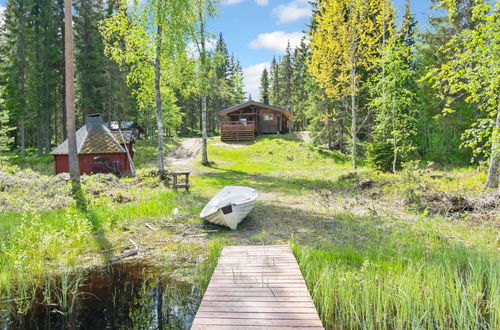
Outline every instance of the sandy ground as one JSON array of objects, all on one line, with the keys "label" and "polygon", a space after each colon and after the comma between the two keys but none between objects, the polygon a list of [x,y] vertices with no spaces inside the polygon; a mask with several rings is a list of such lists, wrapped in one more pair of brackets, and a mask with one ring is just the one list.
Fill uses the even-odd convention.
[{"label": "sandy ground", "polygon": [[167,155],[165,159],[165,164],[169,167],[179,169],[186,169],[190,168],[196,157],[201,148],[201,138],[183,138],[179,146]]}]

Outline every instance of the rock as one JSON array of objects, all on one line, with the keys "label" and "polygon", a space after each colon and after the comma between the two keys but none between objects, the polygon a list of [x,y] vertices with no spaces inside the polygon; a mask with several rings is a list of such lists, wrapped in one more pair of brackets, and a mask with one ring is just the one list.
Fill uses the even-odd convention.
[{"label": "rock", "polygon": [[431,161],[427,164],[426,169],[435,170],[440,170],[444,167],[443,166],[437,163]]},{"label": "rock", "polygon": [[359,182],[358,187],[363,190],[366,189],[368,189],[373,187],[377,184],[376,182],[369,179],[364,179]]}]

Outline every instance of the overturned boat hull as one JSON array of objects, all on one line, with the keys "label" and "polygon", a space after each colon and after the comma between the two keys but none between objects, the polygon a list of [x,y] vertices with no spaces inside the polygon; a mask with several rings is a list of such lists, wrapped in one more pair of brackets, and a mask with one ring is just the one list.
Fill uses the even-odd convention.
[{"label": "overturned boat hull", "polygon": [[240,222],[251,212],[255,205],[255,202],[258,196],[257,190],[248,187],[238,186],[227,186],[215,195],[213,199],[205,206],[200,215],[201,218],[216,224],[226,226],[234,230],[235,230]]}]

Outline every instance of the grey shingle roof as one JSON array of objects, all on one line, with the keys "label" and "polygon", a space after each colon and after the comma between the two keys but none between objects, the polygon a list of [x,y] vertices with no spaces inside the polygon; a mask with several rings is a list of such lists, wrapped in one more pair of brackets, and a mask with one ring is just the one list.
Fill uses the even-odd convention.
[{"label": "grey shingle roof", "polygon": [[[77,148],[78,154],[96,154],[119,153],[126,153],[125,149],[120,144],[114,135],[112,134],[108,128],[101,124],[94,126],[89,130],[87,129],[87,125],[82,126],[76,133],[77,141]],[[68,154],[68,141],[66,140],[50,153],[54,155],[63,154]],[[128,140],[130,143],[130,138]]]}]

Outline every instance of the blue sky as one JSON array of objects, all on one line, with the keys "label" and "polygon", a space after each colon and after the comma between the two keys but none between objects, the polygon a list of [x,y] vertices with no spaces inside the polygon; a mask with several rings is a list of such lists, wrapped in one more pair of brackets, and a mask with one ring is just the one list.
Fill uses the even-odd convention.
[{"label": "blue sky", "polygon": [[[292,46],[297,45],[310,19],[311,10],[307,0],[221,0],[222,4],[217,17],[210,22],[209,30],[216,35],[221,31],[230,51],[240,60],[244,70],[245,82],[245,91],[251,94],[254,100],[259,98],[258,90],[261,72],[268,65],[273,56],[281,56],[289,40]],[[430,0],[411,0],[412,10],[416,15],[420,25],[425,26],[428,16],[432,13]],[[399,16],[404,12],[405,0],[392,0]],[[6,0],[0,0],[0,11],[5,6]]]},{"label": "blue sky", "polygon": [[[281,56],[289,39],[292,46],[297,44],[310,19],[311,11],[307,0],[224,0],[223,4],[220,8],[218,15],[211,23],[209,27],[210,31],[216,34],[222,32],[230,52],[234,52],[235,56],[239,58],[244,69],[245,81],[245,89],[247,93],[251,93],[253,99],[259,99],[258,89],[261,73],[264,67],[268,66],[273,56]],[[416,16],[421,26],[425,26],[428,17],[431,13],[431,0],[411,0],[412,9]],[[399,16],[404,12],[405,0],[393,0],[394,4]]]}]

